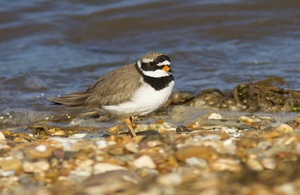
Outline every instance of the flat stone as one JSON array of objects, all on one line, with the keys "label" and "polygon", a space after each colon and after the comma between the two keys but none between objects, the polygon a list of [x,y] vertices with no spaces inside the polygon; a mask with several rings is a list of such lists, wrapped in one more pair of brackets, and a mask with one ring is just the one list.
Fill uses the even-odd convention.
[{"label": "flat stone", "polygon": [[217,152],[211,147],[197,146],[186,146],[188,147],[183,147],[178,149],[175,154],[176,158],[180,161],[185,161],[187,158],[196,157],[204,159],[208,161],[210,161],[217,158],[218,156]]},{"label": "flat stone", "polygon": [[154,162],[151,157],[147,156],[148,155],[144,155],[140,157],[132,162],[133,165],[138,168],[156,168],[156,166]]},{"label": "flat stone", "polygon": [[93,174],[98,174],[110,171],[123,170],[124,170],[128,169],[122,166],[106,163],[98,163],[94,165],[93,168]]},{"label": "flat stone", "polygon": [[290,126],[286,124],[280,124],[274,129],[277,131],[284,133],[290,133],[294,131],[294,129]]}]

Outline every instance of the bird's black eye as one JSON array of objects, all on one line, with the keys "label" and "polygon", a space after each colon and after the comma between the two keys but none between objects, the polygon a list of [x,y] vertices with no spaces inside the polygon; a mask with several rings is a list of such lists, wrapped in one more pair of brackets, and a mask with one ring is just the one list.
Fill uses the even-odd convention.
[{"label": "bird's black eye", "polygon": [[154,71],[158,69],[159,69],[159,67],[155,65],[157,64],[153,62],[146,62],[148,63],[142,62],[141,64],[141,68],[146,71]]},{"label": "bird's black eye", "polygon": [[150,66],[155,66],[156,65],[155,62],[148,62],[146,63],[142,63],[145,64],[147,66],[152,67]]}]

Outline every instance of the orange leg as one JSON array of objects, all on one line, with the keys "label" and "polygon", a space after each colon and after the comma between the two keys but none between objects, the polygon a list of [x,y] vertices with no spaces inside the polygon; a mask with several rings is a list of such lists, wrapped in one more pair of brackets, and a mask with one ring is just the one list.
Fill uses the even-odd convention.
[{"label": "orange leg", "polygon": [[132,118],[131,117],[127,117],[125,120],[126,123],[129,129],[129,131],[131,135],[133,138],[133,139],[136,138],[136,134],[132,126]]}]

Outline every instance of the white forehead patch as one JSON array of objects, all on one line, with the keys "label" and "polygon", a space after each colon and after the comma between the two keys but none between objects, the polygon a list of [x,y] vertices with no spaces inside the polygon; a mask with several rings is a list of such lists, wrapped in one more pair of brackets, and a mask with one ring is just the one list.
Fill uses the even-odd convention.
[{"label": "white forehead patch", "polygon": [[156,65],[161,66],[170,65],[171,63],[167,60],[164,61],[159,63]]},{"label": "white forehead patch", "polygon": [[153,61],[153,59],[145,58],[141,61],[144,63],[154,62]]}]

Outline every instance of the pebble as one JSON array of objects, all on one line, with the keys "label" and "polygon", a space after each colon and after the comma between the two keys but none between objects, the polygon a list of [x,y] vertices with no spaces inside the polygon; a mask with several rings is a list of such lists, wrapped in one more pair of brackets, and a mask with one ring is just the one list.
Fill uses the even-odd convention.
[{"label": "pebble", "polygon": [[17,173],[13,170],[0,170],[0,176],[5,177],[7,177],[15,175]]},{"label": "pebble", "polygon": [[262,122],[261,119],[257,118],[259,117],[251,116],[243,116],[239,117],[239,120],[245,124],[246,125],[250,127],[252,127],[258,129],[260,126]]},{"label": "pebble", "polygon": [[182,125],[180,127],[179,125],[176,129],[176,133],[187,133],[191,131],[186,127],[187,126]]},{"label": "pebble", "polygon": [[[101,131],[69,133],[69,137],[32,138],[31,134],[4,132],[6,139],[0,139],[0,174],[1,192],[8,194],[19,194],[25,191],[32,194],[59,192],[69,194],[208,194],[218,194],[225,191],[235,194],[294,194],[300,186],[300,180],[297,174],[300,149],[300,129],[296,119],[279,125],[278,122],[258,128],[240,129],[238,125],[233,128],[227,123],[221,122],[219,126],[209,127],[200,122],[200,118],[208,120],[208,111],[199,116],[192,116],[197,122],[197,129],[191,129],[187,124],[191,123],[176,122],[177,130],[172,122],[162,116],[155,118],[156,124],[138,124],[151,132],[142,132],[134,139],[121,132],[126,126],[121,124],[120,130],[113,135],[107,136],[107,130]],[[251,120],[272,121],[272,117],[268,119],[250,117]],[[228,118],[228,114],[219,112],[222,117]],[[188,108],[186,114],[194,115],[192,111]],[[287,131],[285,127],[291,127],[293,131]],[[232,120],[229,116],[230,121],[238,121],[238,117]],[[186,107],[182,106],[179,110],[184,111]],[[63,127],[57,128],[66,132]],[[284,130],[277,130],[280,126]],[[276,121],[289,121],[281,119]],[[187,127],[188,131],[181,128]],[[178,113],[178,117],[183,115]]]},{"label": "pebble", "polygon": [[[104,184],[119,183],[128,182],[133,184],[137,184],[140,179],[140,178],[135,172],[126,170],[118,169],[115,170],[107,171],[92,175],[86,179],[83,183],[84,186],[99,186]],[[99,192],[96,192],[96,194],[99,194]]]},{"label": "pebble", "polygon": [[91,166],[92,168],[92,166],[94,162],[92,159],[80,159],[79,161],[79,159],[76,161],[75,162],[77,166],[77,168],[81,169],[82,170],[89,169]]},{"label": "pebble", "polygon": [[185,163],[191,166],[196,166],[200,168],[207,168],[208,164],[206,160],[199,158],[195,157],[191,157],[186,159],[185,158]]},{"label": "pebble", "polygon": [[48,139],[48,141],[52,141],[56,143],[58,146],[62,146],[65,151],[71,151],[72,147],[76,142],[80,141],[81,140],[70,138],[66,138],[56,137],[52,137]]},{"label": "pebble", "polygon": [[50,157],[52,154],[53,149],[52,151],[52,149],[43,145],[39,145],[39,146],[27,148],[27,150],[25,150],[25,155],[28,157],[26,158],[35,159],[47,158]]},{"label": "pebble", "polygon": [[99,149],[103,149],[107,147],[109,145],[107,141],[105,140],[101,140],[103,139],[99,140],[95,142],[97,146]]},{"label": "pebble", "polygon": [[254,170],[255,171],[262,171],[264,169],[262,165],[260,163],[255,157],[253,154],[246,162],[246,163],[250,169]]},{"label": "pebble", "polygon": [[36,162],[32,162],[28,161],[23,162],[22,167],[24,172],[31,173],[43,172],[49,170],[50,166],[51,165],[47,162],[49,161],[44,160],[40,160]]},{"label": "pebble", "polygon": [[126,145],[124,146],[127,151],[134,153],[138,153],[139,152],[139,148],[137,144],[133,143],[126,143],[128,144],[124,144]]},{"label": "pebble", "polygon": [[237,129],[238,128],[226,127],[222,127],[221,129],[222,131],[227,133],[229,135],[233,137],[237,137],[236,138],[244,136],[242,135],[244,134]]},{"label": "pebble", "polygon": [[228,138],[230,139],[227,139],[222,142],[222,146],[219,152],[223,154],[227,154],[232,155],[236,153],[237,147],[235,143],[237,141],[233,138]]},{"label": "pebble", "polygon": [[224,118],[220,115],[222,114],[216,113],[211,113],[208,117],[208,119],[221,119]]},{"label": "pebble", "polygon": [[262,166],[267,169],[271,169],[272,170],[276,168],[276,161],[272,158],[263,158],[261,161]]},{"label": "pebble", "polygon": [[97,148],[95,144],[95,143],[90,140],[81,140],[74,142],[72,145],[70,150],[74,152],[81,150],[89,150],[87,149],[95,150]]},{"label": "pebble", "polygon": [[122,166],[106,163],[98,163],[94,165],[93,168],[93,174],[98,174],[110,171],[122,170],[126,170],[126,168]]},{"label": "pebble", "polygon": [[290,126],[286,124],[279,124],[275,129],[275,130],[280,132],[283,133],[290,133],[294,131],[294,129]]},{"label": "pebble", "polygon": [[182,182],[182,176],[180,174],[176,173],[171,173],[167,174],[159,176],[157,180],[159,184],[167,186],[176,186],[181,184]]},{"label": "pebble", "polygon": [[132,162],[133,165],[138,168],[149,168],[153,169],[157,167],[156,166],[154,162],[151,157],[147,156],[148,155],[144,155],[142,156],[141,156]]},{"label": "pebble", "polygon": [[40,152],[46,152],[47,148],[45,145],[38,145],[35,149]]},{"label": "pebble", "polygon": [[222,158],[219,158],[211,164],[210,163],[211,168],[215,171],[227,171],[233,173],[237,173],[241,172],[242,169],[241,162],[238,160]]},{"label": "pebble", "polygon": [[192,157],[196,157],[204,159],[209,162],[212,160],[217,158],[218,156],[217,152],[211,147],[197,146],[186,146],[188,147],[183,147],[178,149],[175,153],[176,158],[180,161],[184,161],[188,158]]},{"label": "pebble", "polygon": [[275,187],[275,192],[277,192],[279,194],[295,194],[299,193],[299,188],[297,189],[295,189],[295,187],[292,183],[288,182],[284,183]]},{"label": "pebble", "polygon": [[12,171],[17,174],[21,173],[22,167],[22,161],[20,159],[9,157],[4,158],[0,159],[0,166],[3,171]]},{"label": "pebble", "polygon": [[30,141],[29,140],[22,137],[17,137],[13,138],[12,142],[19,143],[30,143]]},{"label": "pebble", "polygon": [[6,140],[6,139],[3,133],[0,131],[0,140]]},{"label": "pebble", "polygon": [[164,144],[160,141],[158,140],[151,140],[147,142],[147,145],[150,147],[156,147]]}]

